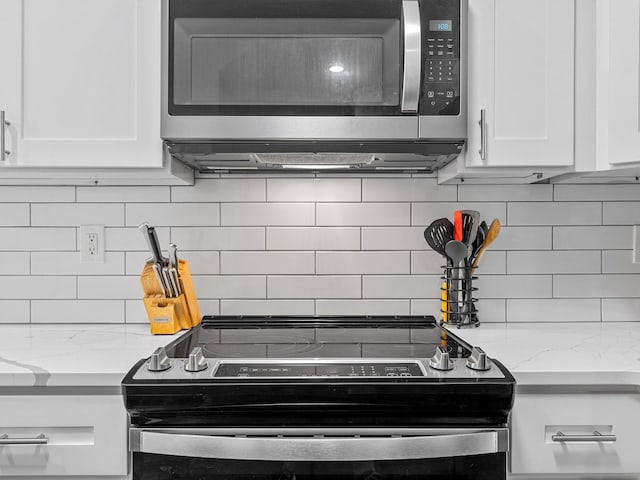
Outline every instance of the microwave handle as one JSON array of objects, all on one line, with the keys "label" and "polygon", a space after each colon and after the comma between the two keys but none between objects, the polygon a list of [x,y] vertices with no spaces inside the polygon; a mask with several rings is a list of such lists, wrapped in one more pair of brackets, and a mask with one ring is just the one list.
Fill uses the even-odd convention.
[{"label": "microwave handle", "polygon": [[421,23],[419,5],[418,0],[402,0],[402,18],[404,34],[404,53],[403,76],[401,107],[401,112],[417,112],[421,81]]},{"label": "microwave handle", "polygon": [[352,461],[402,460],[455,457],[463,455],[475,455],[490,454],[506,451],[506,447],[500,444],[498,431],[486,431],[470,433],[423,436],[393,437],[352,437],[340,438],[233,437],[147,431],[141,430],[136,432],[136,438],[131,441],[131,450],[135,452],[186,457],[226,459],[248,461]]}]

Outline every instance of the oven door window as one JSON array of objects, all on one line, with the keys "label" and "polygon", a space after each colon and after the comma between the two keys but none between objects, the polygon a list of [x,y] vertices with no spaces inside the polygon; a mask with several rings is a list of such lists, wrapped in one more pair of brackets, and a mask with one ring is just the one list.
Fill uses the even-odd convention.
[{"label": "oven door window", "polygon": [[136,453],[134,459],[133,480],[173,480],[178,479],[189,480],[193,479],[222,480],[351,480],[424,480],[428,479],[451,480],[506,480],[506,458],[504,453],[451,458],[399,461],[331,462],[284,462],[216,460]]},{"label": "oven door window", "polygon": [[403,71],[403,32],[402,3],[397,0],[311,0],[303,2],[284,2],[280,0],[240,0],[215,2],[195,0],[171,0],[169,12],[169,114],[174,115],[270,115],[302,113],[306,115],[346,114],[350,113],[393,114],[401,109],[401,86]]},{"label": "oven door window", "polygon": [[224,480],[250,479],[255,480],[389,480],[408,479],[506,480],[506,437],[495,431],[469,433],[410,436],[368,437],[364,436],[344,437],[311,436],[299,437],[274,437],[228,436],[143,432],[134,443],[133,466],[133,480],[195,479]]}]

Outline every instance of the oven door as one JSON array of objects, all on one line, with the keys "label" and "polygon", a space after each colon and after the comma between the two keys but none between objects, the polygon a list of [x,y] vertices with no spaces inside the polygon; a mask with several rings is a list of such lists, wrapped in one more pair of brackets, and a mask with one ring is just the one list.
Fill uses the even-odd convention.
[{"label": "oven door", "polygon": [[230,139],[389,138],[418,138],[417,114],[421,83],[421,28],[419,0],[163,0],[163,113],[162,136],[166,139]]},{"label": "oven door", "polygon": [[286,429],[282,430],[266,429],[142,429],[132,428],[131,433],[131,449],[133,453],[133,480],[200,479],[305,480],[309,479],[338,480],[429,479],[506,480],[506,453],[508,449],[508,430],[504,428],[487,430],[475,429],[406,429],[400,430],[378,429]]}]

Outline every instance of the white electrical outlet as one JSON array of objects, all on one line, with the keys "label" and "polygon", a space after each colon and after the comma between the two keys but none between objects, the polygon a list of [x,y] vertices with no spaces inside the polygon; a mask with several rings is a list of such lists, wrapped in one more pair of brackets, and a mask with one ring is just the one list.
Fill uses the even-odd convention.
[{"label": "white electrical outlet", "polygon": [[104,225],[80,225],[80,241],[81,263],[104,263]]},{"label": "white electrical outlet", "polygon": [[633,228],[633,258],[632,262],[635,264],[640,264],[640,225],[635,225]]}]

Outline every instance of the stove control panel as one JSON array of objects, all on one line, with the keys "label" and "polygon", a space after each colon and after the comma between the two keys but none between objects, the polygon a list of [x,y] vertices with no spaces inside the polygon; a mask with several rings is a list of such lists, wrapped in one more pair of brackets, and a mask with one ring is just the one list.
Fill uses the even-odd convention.
[{"label": "stove control panel", "polygon": [[279,363],[275,364],[261,363],[237,363],[223,363],[216,369],[214,377],[294,377],[298,378],[303,377],[409,377],[424,376],[418,365],[413,363],[315,363]]}]

